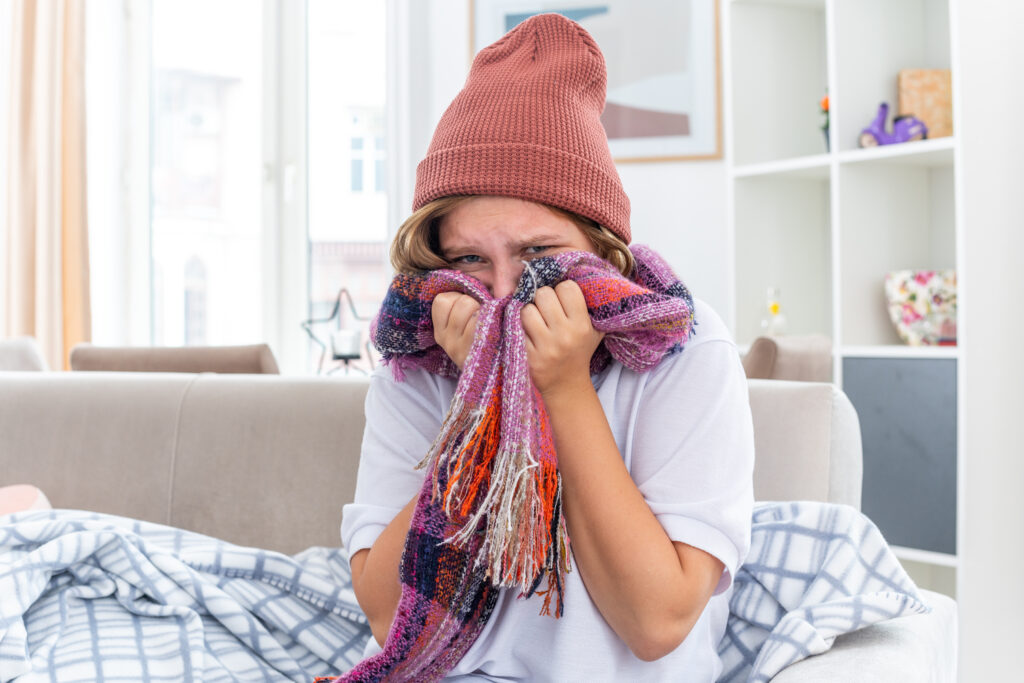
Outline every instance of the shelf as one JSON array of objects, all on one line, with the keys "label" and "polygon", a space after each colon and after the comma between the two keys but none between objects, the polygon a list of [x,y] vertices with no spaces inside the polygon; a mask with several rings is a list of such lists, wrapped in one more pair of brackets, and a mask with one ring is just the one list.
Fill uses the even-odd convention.
[{"label": "shelf", "polygon": [[[939,270],[963,268],[957,187],[958,141],[953,136],[861,149],[858,144],[861,130],[871,123],[881,102],[889,102],[888,130],[899,108],[898,73],[903,69],[948,69],[952,68],[951,0],[722,0],[723,9],[724,105],[734,283],[733,331],[741,354],[760,333],[766,287],[779,288],[790,335],[819,333],[833,338],[833,373],[859,413],[864,456],[862,500],[863,512],[880,527],[909,574],[922,585],[954,596],[960,573],[957,553],[958,487],[964,460],[957,434],[964,433],[957,378],[966,354],[955,346],[909,346],[902,344],[888,316],[884,286],[886,274],[900,269]],[[826,92],[831,102],[829,150],[820,128],[825,119],[817,105]]]},{"label": "shelf", "polygon": [[789,332],[793,334],[819,333],[828,334],[832,321],[830,253],[831,247],[829,183],[781,174],[769,174],[734,179],[734,200],[737,244],[744,245],[734,253],[736,273],[744,273],[743,287],[737,290],[735,302],[736,327],[735,338],[742,343],[751,341],[761,334],[761,322],[765,309],[766,292],[769,287],[780,289],[782,309],[786,314]]},{"label": "shelf", "polygon": [[955,142],[953,136],[931,140],[925,140],[878,147],[844,151],[834,155],[820,154],[736,166],[731,171],[733,178],[742,178],[773,175],[826,180],[830,174],[830,166],[833,155],[842,166],[866,163],[883,163],[888,165],[927,168],[944,168],[953,166]]},{"label": "shelf", "polygon": [[825,9],[826,0],[731,0],[731,4],[736,5],[764,5],[790,7],[808,9],[821,11]]},{"label": "shelf", "polygon": [[918,358],[935,359],[948,358],[955,359],[959,357],[959,346],[916,346],[894,345],[861,345],[859,346],[842,346],[839,353],[843,357],[872,358]]},{"label": "shelf", "polygon": [[772,175],[814,179],[828,179],[830,172],[830,156],[825,154],[802,157],[739,166],[732,169],[733,178],[755,177]]},{"label": "shelf", "polygon": [[959,564],[957,556],[948,554],[916,549],[892,545],[894,546],[890,546],[897,558],[917,562],[934,565],[957,568]]},{"label": "shelf", "polygon": [[756,2],[731,2],[727,8],[728,39],[724,43],[731,67],[731,77],[726,84],[730,97],[732,148],[735,152],[734,163],[739,166],[820,155],[827,147],[821,128],[823,120],[816,103],[828,89],[825,1],[799,2],[777,0]]},{"label": "shelf", "polygon": [[925,167],[951,167],[953,163],[953,151],[955,142],[953,136],[929,140],[925,140],[868,148],[843,151],[838,154],[838,159],[841,164],[853,164],[869,162],[883,162],[888,164]]},{"label": "shelf", "polygon": [[[884,290],[884,280],[887,273],[900,270],[953,270],[957,265],[953,167],[928,167],[878,161],[871,163],[847,163],[839,166],[836,181],[839,187],[839,263],[842,346],[902,346],[888,315]],[[937,152],[952,154],[951,150]]]},{"label": "shelf", "polygon": [[860,152],[858,141],[861,131],[870,124],[882,102],[888,102],[890,107],[887,129],[892,129],[892,120],[899,112],[898,72],[908,68],[933,69],[949,69],[951,64],[950,15],[949,0],[857,0],[853,2],[842,1],[830,3],[833,28],[834,79],[830,84],[836,127],[834,140],[839,152]]}]

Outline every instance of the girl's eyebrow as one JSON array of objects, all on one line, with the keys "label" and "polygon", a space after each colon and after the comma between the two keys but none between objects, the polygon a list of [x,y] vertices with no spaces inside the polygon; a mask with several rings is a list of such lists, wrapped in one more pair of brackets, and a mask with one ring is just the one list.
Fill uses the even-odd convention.
[{"label": "girl's eyebrow", "polygon": [[517,242],[510,242],[508,246],[529,246],[546,245],[555,243],[559,243],[564,240],[565,237],[551,234],[542,234],[529,237]]},{"label": "girl's eyebrow", "polygon": [[[555,234],[540,234],[525,238],[525,239],[507,242],[506,246],[512,248],[522,248],[532,246],[557,244],[564,240],[564,236],[560,236]],[[442,249],[442,258],[450,258],[450,254],[461,252],[474,252],[478,247],[472,244],[457,244],[446,248]]]}]

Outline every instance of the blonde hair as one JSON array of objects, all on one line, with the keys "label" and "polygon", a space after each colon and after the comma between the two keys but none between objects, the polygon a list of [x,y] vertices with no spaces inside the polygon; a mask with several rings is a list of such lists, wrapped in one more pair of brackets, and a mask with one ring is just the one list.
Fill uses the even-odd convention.
[{"label": "blonde hair", "polygon": [[[397,272],[405,274],[416,274],[451,266],[441,255],[439,233],[441,220],[473,195],[443,197],[432,201],[415,211],[400,227],[390,248],[391,264]],[[597,255],[611,263],[626,277],[632,277],[635,267],[635,261],[626,243],[618,236],[589,218],[549,205],[543,205],[555,214],[571,220],[591,242]]]}]

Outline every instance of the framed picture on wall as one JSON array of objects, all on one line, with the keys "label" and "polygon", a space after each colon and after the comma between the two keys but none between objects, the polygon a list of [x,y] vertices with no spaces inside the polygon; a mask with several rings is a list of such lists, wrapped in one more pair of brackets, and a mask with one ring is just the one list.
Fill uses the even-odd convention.
[{"label": "framed picture on wall", "polygon": [[594,37],[605,57],[608,74],[607,102],[602,117],[613,157],[619,162],[717,159],[722,157],[718,17],[718,0],[470,0],[470,48],[472,56],[532,15],[547,12],[557,12],[579,23]]}]

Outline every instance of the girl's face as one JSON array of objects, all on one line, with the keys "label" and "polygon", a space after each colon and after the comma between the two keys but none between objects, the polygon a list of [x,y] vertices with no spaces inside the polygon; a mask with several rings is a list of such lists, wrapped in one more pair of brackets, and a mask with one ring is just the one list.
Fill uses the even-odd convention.
[{"label": "girl's face", "polygon": [[463,202],[441,219],[438,238],[442,257],[451,263],[451,267],[473,276],[486,286],[493,298],[502,298],[514,292],[524,266],[523,261],[567,251],[584,251],[595,253],[593,245],[577,225],[567,218],[557,215],[541,204],[519,199],[493,196],[478,196]]}]

